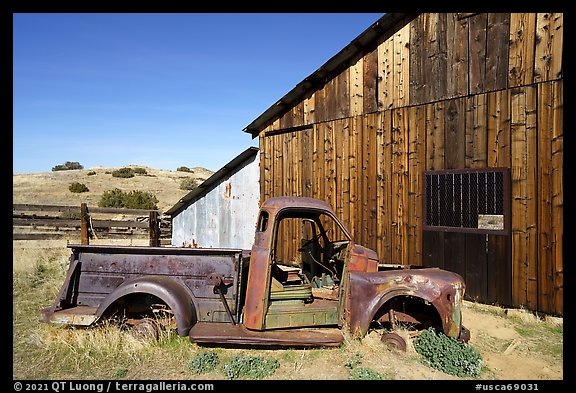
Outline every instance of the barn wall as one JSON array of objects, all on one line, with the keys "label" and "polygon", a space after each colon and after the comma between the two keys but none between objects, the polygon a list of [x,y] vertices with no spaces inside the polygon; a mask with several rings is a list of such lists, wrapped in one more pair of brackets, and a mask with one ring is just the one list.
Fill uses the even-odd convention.
[{"label": "barn wall", "polygon": [[251,249],[254,240],[255,226],[258,212],[260,195],[259,191],[259,153],[236,171],[224,178],[212,189],[204,195],[191,203],[188,207],[173,217],[172,222],[173,231],[172,238],[172,244],[178,246],[206,247],[211,248],[232,248]]},{"label": "barn wall", "polygon": [[[261,197],[299,195],[316,197],[330,202],[358,242],[376,250],[382,262],[437,266],[457,271],[471,282],[487,281],[488,285],[481,288],[470,287],[478,299],[562,314],[563,269],[562,264],[563,210],[562,162],[563,158],[563,90],[562,65],[563,15],[546,13],[490,14],[446,14],[422,14],[350,64],[348,68],[289,110],[260,133],[261,169]],[[512,232],[510,236],[474,235],[459,233],[422,233],[422,174],[424,170],[472,168],[507,167],[511,170],[512,214]],[[487,266],[483,273],[460,263],[478,253],[477,262]],[[298,131],[282,132],[289,127],[300,127]]]}]

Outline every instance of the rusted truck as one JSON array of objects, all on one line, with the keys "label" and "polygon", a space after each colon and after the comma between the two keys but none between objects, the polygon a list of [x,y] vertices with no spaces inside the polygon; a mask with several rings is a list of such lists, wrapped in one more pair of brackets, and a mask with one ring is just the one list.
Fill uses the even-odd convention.
[{"label": "rusted truck", "polygon": [[468,342],[470,332],[462,325],[462,301],[465,289],[464,281],[458,274],[436,268],[424,268],[381,263],[374,251],[355,243],[352,235],[339,219],[329,204],[316,199],[301,197],[273,197],[262,203],[256,223],[254,244],[251,250],[175,247],[71,245],[70,265],[64,282],[53,304],[42,310],[40,320],[44,322],[78,326],[90,326],[111,318],[129,325],[137,332],[155,333],[159,313],[166,315],[179,336],[188,336],[191,342],[231,345],[312,346],[339,346],[347,333],[350,337],[363,338],[372,328],[381,328],[382,340],[404,349],[407,342],[393,330],[400,322],[419,327],[433,326],[448,336]]}]

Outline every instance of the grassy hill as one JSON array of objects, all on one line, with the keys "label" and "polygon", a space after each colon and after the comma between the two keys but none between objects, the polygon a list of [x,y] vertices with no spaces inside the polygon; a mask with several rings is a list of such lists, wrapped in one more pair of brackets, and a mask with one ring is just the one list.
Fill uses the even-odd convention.
[{"label": "grassy hill", "polygon": [[[131,178],[112,177],[112,172],[118,168],[95,167],[81,170],[69,170],[50,172],[19,174],[13,174],[13,203],[24,204],[35,204],[80,206],[81,203],[85,203],[89,206],[98,206],[98,202],[105,191],[117,188],[126,192],[136,190],[153,193],[159,201],[157,205],[160,211],[164,212],[173,206],[181,198],[189,192],[180,188],[182,181],[188,178],[197,179],[199,184],[212,175],[212,171],[202,167],[191,168],[191,172],[156,169],[138,165],[129,165],[128,167],[145,169],[147,174],[141,175],[137,174]],[[74,182],[85,184],[90,191],[81,193],[72,193],[68,187]]]}]

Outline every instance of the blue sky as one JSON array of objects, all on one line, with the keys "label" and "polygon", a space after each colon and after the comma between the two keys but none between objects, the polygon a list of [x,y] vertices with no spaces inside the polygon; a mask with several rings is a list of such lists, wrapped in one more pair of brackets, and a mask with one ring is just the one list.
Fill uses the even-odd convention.
[{"label": "blue sky", "polygon": [[278,13],[268,14],[230,13],[133,13],[14,13],[13,18],[13,173],[49,172],[52,167],[68,161],[78,161],[87,169],[94,166],[116,167],[133,164],[173,170],[180,166],[203,167],[216,171],[249,146],[258,146],[258,141],[242,130],[274,103],[348,44],[384,14],[369,13]]}]

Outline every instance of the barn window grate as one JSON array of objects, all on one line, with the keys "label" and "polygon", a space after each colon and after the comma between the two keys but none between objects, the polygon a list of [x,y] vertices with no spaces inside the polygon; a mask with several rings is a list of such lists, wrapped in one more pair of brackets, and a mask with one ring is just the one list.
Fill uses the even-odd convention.
[{"label": "barn window grate", "polygon": [[483,168],[481,169],[469,169],[428,171],[424,172],[424,202],[423,229],[431,231],[464,232],[495,234],[508,234],[510,230],[510,205],[509,168]]}]

